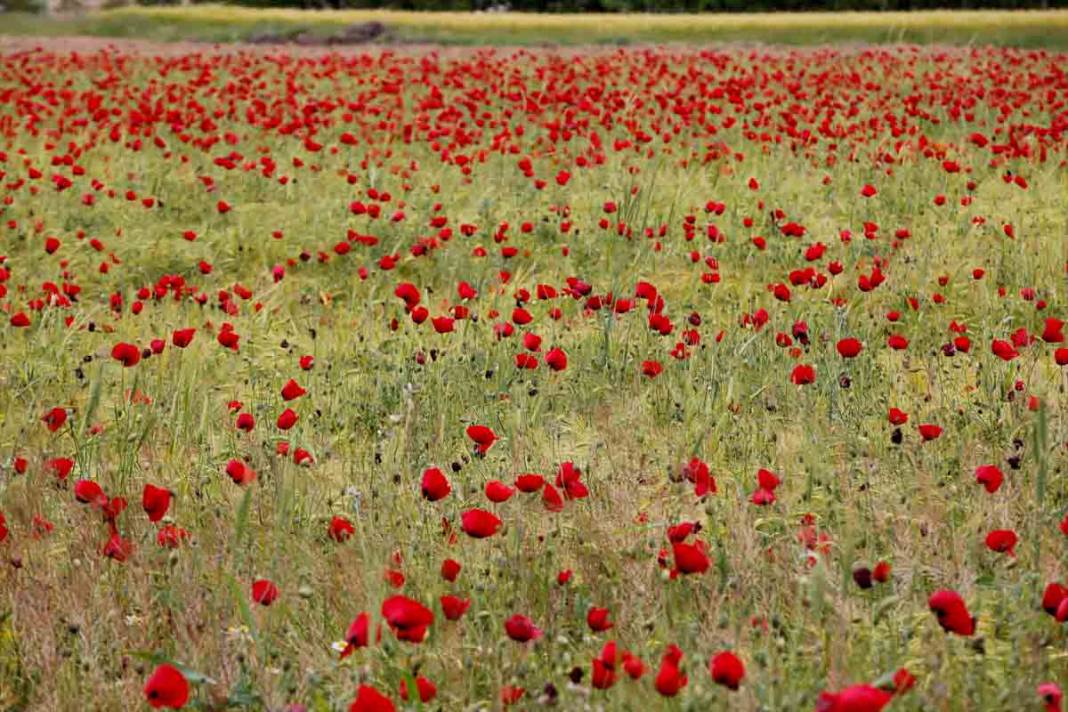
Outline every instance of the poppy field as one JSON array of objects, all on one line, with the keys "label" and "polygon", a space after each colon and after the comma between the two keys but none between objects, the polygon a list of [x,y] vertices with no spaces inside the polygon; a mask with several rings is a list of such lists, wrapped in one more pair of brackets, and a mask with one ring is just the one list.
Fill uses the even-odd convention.
[{"label": "poppy field", "polygon": [[922,47],[360,51],[71,51],[54,44],[0,55],[0,709],[377,710],[1059,710],[1068,668],[1068,315],[1068,55],[1043,50]]}]

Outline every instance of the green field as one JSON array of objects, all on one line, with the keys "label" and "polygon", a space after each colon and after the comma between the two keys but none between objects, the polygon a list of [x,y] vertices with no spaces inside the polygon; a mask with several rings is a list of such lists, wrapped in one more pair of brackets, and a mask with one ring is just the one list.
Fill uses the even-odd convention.
[{"label": "green field", "polygon": [[0,34],[55,35],[83,35],[148,39],[164,41],[197,40],[232,43],[263,32],[283,33],[292,32],[330,33],[350,24],[374,21],[383,23],[389,32],[382,42],[511,45],[565,44],[569,45],[656,43],[751,42],[802,45],[850,42],[1018,46],[1056,48],[1068,48],[1068,10],[1034,11],[932,11],[908,13],[805,13],[670,15],[609,14],[605,15],[568,15],[428,13],[363,10],[329,11],[263,10],[225,6],[202,5],[194,7],[132,7],[93,13],[70,19],[53,19],[27,15],[0,15]]}]

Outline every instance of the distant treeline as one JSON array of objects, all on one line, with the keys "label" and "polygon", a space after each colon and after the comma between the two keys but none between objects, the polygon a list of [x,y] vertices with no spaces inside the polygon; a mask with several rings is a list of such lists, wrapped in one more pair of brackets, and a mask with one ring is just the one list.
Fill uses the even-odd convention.
[{"label": "distant treeline", "polygon": [[[1044,9],[1068,7],[1068,0],[237,0],[233,4],[255,7],[293,7],[311,9],[341,9],[374,8],[423,11],[482,11],[503,10],[560,13],[587,12],[768,12],[894,11],[956,9]],[[141,4],[173,4],[167,0],[142,0]]]}]

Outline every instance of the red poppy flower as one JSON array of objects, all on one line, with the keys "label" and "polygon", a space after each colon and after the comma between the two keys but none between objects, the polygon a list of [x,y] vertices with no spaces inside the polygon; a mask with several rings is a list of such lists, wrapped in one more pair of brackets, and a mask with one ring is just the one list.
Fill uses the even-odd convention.
[{"label": "red poppy flower", "polygon": [[174,549],[179,547],[182,543],[188,539],[190,535],[188,531],[173,524],[168,524],[161,527],[157,533],[157,545],[163,548],[167,548]]},{"label": "red poppy flower", "polygon": [[133,554],[133,543],[123,537],[117,532],[113,532],[109,539],[102,548],[102,554],[106,557],[119,562],[124,562]]},{"label": "red poppy flower", "polygon": [[745,676],[745,668],[740,658],[730,651],[723,651],[713,656],[710,661],[710,674],[715,683],[726,687],[731,690],[737,690]]},{"label": "red poppy flower", "polygon": [[69,475],[72,470],[75,463],[72,459],[66,458],[54,458],[46,461],[46,469],[54,475],[58,480],[65,480]]},{"label": "red poppy flower", "polygon": [[235,421],[235,428],[244,432],[251,432],[255,426],[255,420],[252,414],[247,412],[243,412],[238,415]]},{"label": "red poppy flower", "polygon": [[996,493],[1001,486],[1004,479],[1004,474],[997,466],[990,464],[988,465],[981,465],[976,468],[975,473],[976,482],[984,486],[988,493]]},{"label": "red poppy flower", "polygon": [[486,484],[485,489],[486,496],[491,502],[498,503],[502,503],[508,500],[514,493],[514,489],[498,480],[492,480]]},{"label": "red poppy flower", "polygon": [[433,622],[433,613],[427,608],[417,601],[402,595],[394,595],[384,601],[381,608],[382,615],[399,640],[418,643],[423,641],[427,636],[429,627]]},{"label": "red poppy flower", "polygon": [[496,435],[490,428],[480,425],[474,425],[466,427],[466,434],[475,444],[478,455],[485,455],[486,453],[498,439]]},{"label": "red poppy flower", "polygon": [[893,698],[891,692],[865,684],[852,686],[837,692],[822,692],[817,701],[816,712],[880,712]]},{"label": "red poppy flower", "polygon": [[647,360],[642,362],[641,367],[643,375],[650,378],[654,378],[662,373],[663,367],[661,363],[657,361]]},{"label": "red poppy flower", "polygon": [[663,657],[655,682],[655,688],[659,694],[665,697],[674,697],[688,684],[688,677],[680,670],[680,664],[683,653],[678,647],[672,644],[668,648]]},{"label": "red poppy flower", "polygon": [[351,521],[341,516],[334,516],[331,520],[328,529],[328,534],[330,538],[339,543],[348,540],[355,532],[355,527]]},{"label": "red poppy flower", "polygon": [[521,492],[526,493],[531,493],[539,491],[545,483],[544,476],[537,474],[528,473],[517,476],[515,483],[516,488]]},{"label": "red poppy flower", "polygon": [[523,688],[511,685],[504,685],[500,691],[500,699],[502,704],[506,706],[510,706],[519,702],[525,694],[525,689]]},{"label": "red poppy flower", "polygon": [[710,559],[707,552],[707,545],[702,541],[698,540],[693,544],[678,542],[672,544],[672,548],[676,571],[683,574],[705,573],[710,566]]},{"label": "red poppy flower", "polygon": [[291,379],[282,387],[281,394],[284,401],[290,401],[300,397],[306,393],[306,390],[301,387],[295,380]]},{"label": "red poppy flower", "polygon": [[896,334],[889,336],[887,343],[889,347],[894,350],[902,350],[907,349],[909,342],[904,336]]},{"label": "red poppy flower", "polygon": [[918,426],[918,430],[921,436],[924,441],[931,441],[937,439],[942,434],[943,430],[941,427],[935,424],[926,423]]},{"label": "red poppy flower", "polygon": [[[436,697],[437,689],[435,685],[428,679],[422,676],[416,676],[414,681],[415,687],[415,691],[422,703],[429,703]],[[399,695],[403,701],[407,702],[409,699],[409,690],[410,684],[409,680],[405,679],[400,684]]]},{"label": "red poppy flower", "polygon": [[1009,361],[1019,356],[1019,354],[1010,342],[996,339],[992,343],[992,352],[1001,359],[1005,361]]},{"label": "red poppy flower", "polygon": [[113,348],[111,354],[112,358],[122,363],[123,367],[131,367],[136,365],[141,359],[141,351],[137,346],[127,343],[118,343]]},{"label": "red poppy flower", "polygon": [[440,574],[443,579],[449,582],[455,582],[461,570],[461,564],[453,559],[447,559],[441,564]]},{"label": "red poppy flower", "polygon": [[63,408],[55,407],[44,414],[41,419],[46,425],[50,432],[56,432],[66,423],[68,416],[67,411]]},{"label": "red poppy flower", "polygon": [[994,552],[1005,553],[1011,556],[1015,556],[1015,547],[1018,541],[1018,536],[1013,530],[993,530],[986,535],[985,542],[987,548]]},{"label": "red poppy flower", "polygon": [[98,483],[90,480],[78,480],[74,486],[74,493],[75,497],[78,502],[92,504],[98,506],[102,506],[109,500]]},{"label": "red poppy flower", "polygon": [[144,694],[148,703],[155,708],[162,708],[181,709],[187,703],[189,696],[189,684],[185,676],[174,666],[167,664],[160,664],[153,672],[146,682],[144,689]]},{"label": "red poppy flower", "polygon": [[839,354],[844,358],[854,358],[862,351],[863,347],[862,343],[858,340],[854,338],[845,338],[838,341],[836,348]]},{"label": "red poppy flower", "polygon": [[494,514],[485,510],[476,508],[464,511],[461,515],[461,524],[463,531],[473,538],[487,538],[496,533],[502,524],[501,520]]},{"label": "red poppy flower", "polygon": [[939,624],[945,631],[964,636],[971,636],[975,633],[976,619],[970,615],[962,598],[957,592],[950,590],[939,590],[930,596],[928,603],[931,611],[936,614]]},{"label": "red poppy flower", "polygon": [[552,370],[557,372],[565,370],[568,362],[566,353],[561,348],[553,348],[546,353],[544,357],[544,361]]},{"label": "red poppy flower", "polygon": [[160,488],[150,484],[145,484],[143,489],[142,498],[142,506],[148,517],[151,522],[159,522],[168,511],[173,493],[169,490],[164,488]]},{"label": "red poppy flower", "polygon": [[1039,684],[1037,689],[1037,693],[1045,706],[1044,712],[1062,712],[1063,692],[1057,684],[1050,682]]},{"label": "red poppy flower", "polygon": [[293,427],[299,419],[299,417],[292,409],[286,408],[278,417],[276,424],[279,430],[286,431]]},{"label": "red poppy flower", "polygon": [[279,590],[275,584],[267,579],[257,579],[252,584],[251,589],[253,601],[264,606],[269,606],[279,597]]},{"label": "red poppy flower", "polygon": [[443,614],[447,620],[452,621],[458,620],[464,615],[471,605],[470,599],[463,599],[457,596],[449,594],[441,596],[440,601]]},{"label": "red poppy flower", "polygon": [[442,499],[448,495],[451,490],[451,486],[448,480],[444,474],[439,468],[432,467],[427,469],[423,472],[421,484],[421,491],[424,498],[432,502]]},{"label": "red poppy flower", "polygon": [[365,684],[361,684],[358,689],[356,699],[349,705],[349,712],[395,712],[395,706],[389,698],[381,693],[375,687]]},{"label": "red poppy flower", "polygon": [[591,607],[587,613],[587,624],[593,632],[602,632],[610,629],[615,625],[609,619],[610,614],[609,609],[598,607]]},{"label": "red poppy flower", "polygon": [[191,344],[196,332],[196,328],[176,329],[172,335],[172,342],[175,347],[180,348],[186,348]]},{"label": "red poppy flower", "polygon": [[516,614],[505,621],[504,627],[508,637],[517,642],[524,643],[540,638],[543,633],[533,622],[530,618],[519,614]]},{"label": "red poppy flower", "polygon": [[256,473],[242,461],[235,459],[231,459],[226,466],[225,471],[235,484],[242,485],[248,484],[256,479]]}]

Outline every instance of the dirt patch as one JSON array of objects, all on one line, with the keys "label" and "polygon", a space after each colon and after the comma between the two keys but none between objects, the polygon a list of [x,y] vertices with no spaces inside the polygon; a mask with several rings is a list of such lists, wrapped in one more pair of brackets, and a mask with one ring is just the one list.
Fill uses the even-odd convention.
[{"label": "dirt patch", "polygon": [[339,31],[328,34],[318,34],[307,30],[299,29],[283,32],[267,32],[255,34],[249,37],[248,42],[255,45],[272,44],[295,44],[303,46],[335,46],[358,45],[382,39],[388,39],[388,30],[384,24],[376,21],[361,23],[357,23],[346,26]]}]

